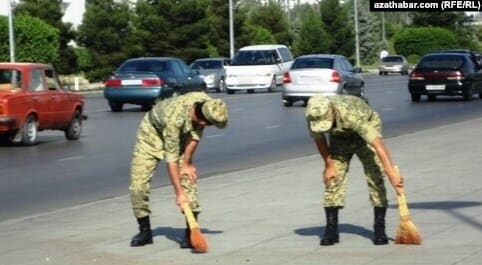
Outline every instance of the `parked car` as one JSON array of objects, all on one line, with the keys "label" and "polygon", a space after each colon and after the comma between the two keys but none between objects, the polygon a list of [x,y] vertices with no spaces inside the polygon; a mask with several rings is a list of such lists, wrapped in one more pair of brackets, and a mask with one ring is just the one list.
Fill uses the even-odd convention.
[{"label": "parked car", "polygon": [[404,56],[400,55],[389,55],[382,58],[381,61],[379,68],[379,75],[386,75],[390,73],[397,73],[403,75],[407,75],[409,71],[409,66],[408,62]]},{"label": "parked car", "polygon": [[435,100],[437,95],[456,96],[463,96],[463,100],[471,100],[474,93],[478,93],[480,99],[482,96],[482,73],[481,68],[476,65],[468,53],[449,53],[443,52],[441,53],[433,53],[423,56],[409,75],[409,79],[408,88],[413,102],[417,102],[421,100],[421,95],[427,95],[429,100]]},{"label": "parked car", "polygon": [[288,70],[293,62],[293,57],[291,52],[287,46],[276,44],[267,44],[265,45],[256,45],[246,46],[240,49],[238,53],[235,55],[227,69],[227,75],[226,82],[228,94],[232,94],[237,90],[245,90],[249,93],[253,93],[257,89],[265,89],[269,92],[276,92],[278,87],[282,85],[283,74]]},{"label": "parked car", "polygon": [[199,72],[200,76],[205,80],[207,90],[213,89],[217,92],[222,92],[226,91],[226,86],[225,82],[226,74],[226,66],[229,65],[230,59],[225,57],[219,57],[215,58],[202,58],[194,60],[191,64],[190,68]]},{"label": "parked car", "polygon": [[0,63],[0,141],[4,143],[15,142],[19,142],[24,145],[35,145],[37,142],[37,135],[39,131],[46,130],[59,130],[63,131],[67,140],[79,140],[82,129],[82,121],[88,117],[83,114],[85,101],[82,95],[69,92],[63,89],[54,69],[50,65],[34,63]]},{"label": "parked car", "polygon": [[124,104],[128,103],[142,106],[144,110],[150,109],[156,100],[170,97],[174,95],[181,94],[191,91],[206,91],[206,85],[204,81],[200,76],[198,72],[192,71],[182,59],[170,57],[143,57],[129,59],[123,62],[113,74],[107,78],[104,82],[105,87],[104,92],[104,96],[113,112],[121,112]]},{"label": "parked car", "polygon": [[294,102],[302,100],[305,104],[312,95],[319,94],[331,95],[340,94],[347,94],[364,97],[364,81],[360,68],[355,68],[344,56],[335,54],[312,54],[310,55],[303,55],[296,58],[288,72],[284,74],[283,79],[282,101],[285,106],[292,106]]}]

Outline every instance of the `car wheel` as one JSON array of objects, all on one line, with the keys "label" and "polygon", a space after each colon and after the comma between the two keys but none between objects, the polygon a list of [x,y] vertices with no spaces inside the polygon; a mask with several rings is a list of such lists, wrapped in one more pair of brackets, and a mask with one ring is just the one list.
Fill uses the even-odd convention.
[{"label": "car wheel", "polygon": [[[273,78],[270,85],[268,89],[268,92],[276,92],[277,90],[276,77],[273,77]],[[248,91],[249,93],[249,90]]]},{"label": "car wheel", "polygon": [[227,94],[234,94],[234,90],[230,89],[225,88],[227,89],[226,90]]},{"label": "car wheel", "polygon": [[466,101],[470,101],[472,98],[472,87],[468,88],[463,90],[463,99]]},{"label": "car wheel", "polygon": [[150,104],[143,104],[142,106],[141,104],[141,109],[144,111],[149,111],[152,107],[152,105]]},{"label": "car wheel", "polygon": [[64,131],[65,136],[67,140],[78,140],[80,137],[82,129],[82,116],[80,112],[81,111],[76,111],[74,114],[73,118],[70,123],[68,128]]},{"label": "car wheel", "polygon": [[219,82],[217,92],[224,92],[226,90],[226,86],[224,78],[221,78]]},{"label": "car wheel", "polygon": [[419,102],[421,98],[421,95],[419,94],[411,94],[411,101],[414,102]]},{"label": "car wheel", "polygon": [[428,101],[435,101],[436,99],[436,95],[428,95]]},{"label": "car wheel", "polygon": [[28,116],[21,130],[21,143],[28,146],[35,145],[37,141],[37,133],[38,131],[36,118],[32,115],[31,115],[29,116]]},{"label": "car wheel", "polygon": [[293,106],[293,102],[288,100],[284,100],[283,103],[285,107],[289,107]]},{"label": "car wheel", "polygon": [[109,102],[109,106],[110,106],[112,112],[121,112],[123,107],[123,104],[122,103],[114,102]]}]

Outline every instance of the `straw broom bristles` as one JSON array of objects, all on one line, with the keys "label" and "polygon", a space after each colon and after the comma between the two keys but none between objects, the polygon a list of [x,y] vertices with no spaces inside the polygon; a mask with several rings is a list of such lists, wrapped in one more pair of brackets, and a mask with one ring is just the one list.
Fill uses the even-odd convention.
[{"label": "straw broom bristles", "polygon": [[191,209],[188,204],[184,204],[182,208],[187,220],[188,225],[190,230],[190,241],[194,251],[200,253],[204,253],[208,251],[208,245],[207,241],[201,232],[201,231],[197,222],[193,214]]},{"label": "straw broom bristles", "polygon": [[[398,207],[400,218],[400,223],[396,231],[395,240],[395,244],[415,244],[417,245],[422,243],[422,238],[420,233],[415,225],[411,220],[407,203],[403,188],[400,188],[397,196],[398,202]],[[396,171],[399,173],[398,167],[395,167]]]}]

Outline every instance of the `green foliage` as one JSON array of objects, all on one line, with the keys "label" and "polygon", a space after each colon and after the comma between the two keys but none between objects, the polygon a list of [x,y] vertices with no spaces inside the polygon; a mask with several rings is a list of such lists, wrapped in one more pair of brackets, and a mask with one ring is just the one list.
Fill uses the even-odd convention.
[{"label": "green foliage", "polygon": [[410,65],[414,65],[420,60],[421,56],[419,55],[412,54],[407,56],[407,61],[408,61]]},{"label": "green foliage", "polygon": [[206,1],[192,0],[177,1],[173,3],[172,1],[147,1],[138,1],[136,12],[139,19],[137,21],[137,29],[141,31],[141,41],[145,49],[145,54],[153,56],[173,56],[178,57],[188,62],[198,58],[208,56],[207,47],[211,43],[206,33],[210,32],[210,22],[206,14],[207,10]]},{"label": "green foliage", "polygon": [[[291,44],[291,37],[289,33],[289,25],[287,17],[283,11],[280,6],[273,1],[269,1],[268,4],[259,6],[250,13],[247,21],[247,25],[251,27],[254,31],[254,37],[260,38],[262,42],[258,42],[258,40],[252,40],[251,44],[269,43],[273,43],[284,44],[290,46]],[[274,39],[270,41],[270,36],[271,34]],[[264,29],[268,32],[264,32],[263,28]]]},{"label": "green foliage", "polygon": [[293,52],[295,56],[298,56],[304,54],[323,53],[327,53],[332,44],[333,41],[329,35],[325,31],[319,14],[317,11],[310,8],[303,11],[299,32],[293,43]]},{"label": "green foliage", "polygon": [[323,0],[320,5],[320,12],[323,24],[327,33],[330,35],[333,41],[328,51],[330,53],[336,53],[341,54],[347,57],[351,57],[354,53],[355,49],[355,38],[353,27],[353,19],[349,19],[349,12],[353,12],[353,5],[348,3],[341,6],[339,0]]},{"label": "green foliage", "polygon": [[401,31],[394,36],[394,47],[398,54],[407,55],[424,55],[424,54],[441,50],[457,48],[457,40],[455,34],[449,30],[441,28],[425,27],[420,28],[407,28]]},{"label": "green foliage", "polygon": [[62,21],[63,13],[61,10],[61,0],[23,0],[19,2],[14,11],[16,16],[23,15],[27,15],[41,19],[45,22],[58,30],[59,34],[59,59],[55,64],[57,71],[62,74],[69,74],[77,71],[77,64],[76,66],[77,59],[73,49],[67,44],[74,39],[76,34],[70,23],[65,23]]},{"label": "green foliage", "polygon": [[379,58],[379,51],[383,49],[383,45],[381,31],[381,26],[379,21],[372,12],[369,12],[368,2],[361,2],[365,4],[359,5],[358,9],[359,31],[359,42],[360,60],[362,64],[369,65],[378,62]]},{"label": "green foliage", "polygon": [[[15,57],[15,61],[22,62],[33,62],[55,64],[59,58],[58,48],[59,49],[58,30],[39,19],[34,17],[24,15],[20,15],[14,18],[14,27]],[[5,16],[0,18],[0,32],[5,32],[6,34],[0,34],[0,61],[10,61],[8,34],[8,22]]]},{"label": "green foliage", "polygon": [[143,45],[132,23],[135,19],[134,13],[127,2],[119,2],[112,0],[105,0],[101,1],[93,1],[93,3],[87,6],[83,19],[83,23],[79,26],[77,42],[88,50],[91,64],[87,66],[83,65],[81,69],[90,81],[96,81],[101,80],[111,73],[127,58],[142,55],[144,50]]}]

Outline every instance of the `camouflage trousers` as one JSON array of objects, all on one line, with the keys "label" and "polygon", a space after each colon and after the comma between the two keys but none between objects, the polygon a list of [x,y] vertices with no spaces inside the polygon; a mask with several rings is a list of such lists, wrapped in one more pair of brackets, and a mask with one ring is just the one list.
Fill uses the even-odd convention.
[{"label": "camouflage trousers", "polygon": [[[145,136],[139,129],[138,133],[139,135],[135,146],[131,163],[130,182],[129,188],[132,206],[135,218],[140,218],[152,214],[149,206],[150,188],[151,179],[156,171],[157,167],[161,160],[160,155],[159,154],[163,152],[153,152],[152,145],[150,143],[144,143],[142,139],[155,140],[153,135]],[[186,195],[189,199],[191,208],[194,212],[200,212],[201,210],[198,200],[198,193],[197,184],[192,184],[186,175],[181,178],[181,185]],[[141,128],[147,126],[141,125]],[[143,129],[148,132],[151,130],[145,130],[146,128]]]},{"label": "camouflage trousers", "polygon": [[358,157],[362,163],[368,187],[370,201],[373,206],[382,207],[387,207],[388,204],[386,190],[384,183],[384,175],[381,162],[372,146],[367,144],[360,136],[354,134],[347,137],[330,137],[330,149],[338,174],[335,179],[325,186],[324,199],[324,206],[329,207],[333,206],[344,207],[345,203],[345,195],[347,188],[347,179],[350,163],[354,155]]}]

